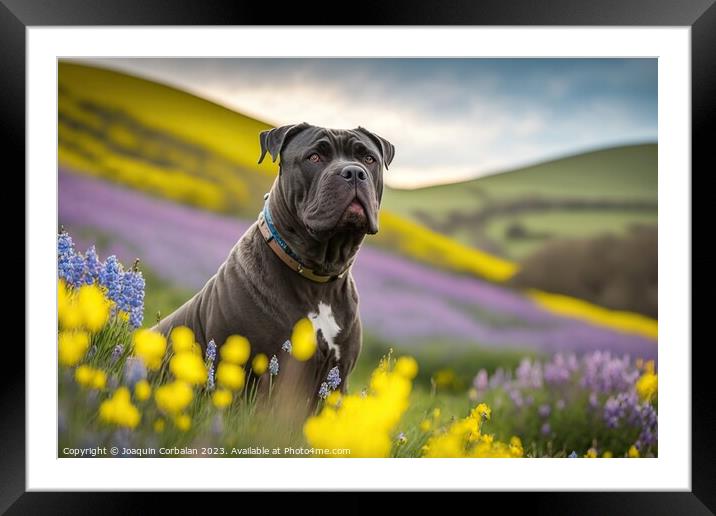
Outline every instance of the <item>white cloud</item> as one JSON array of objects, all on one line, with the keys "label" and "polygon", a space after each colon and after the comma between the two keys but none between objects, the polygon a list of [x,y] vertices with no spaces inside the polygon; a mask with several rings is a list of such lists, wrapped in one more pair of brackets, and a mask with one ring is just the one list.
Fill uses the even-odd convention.
[{"label": "white cloud", "polygon": [[[213,61],[191,62],[201,73],[187,73],[187,63],[183,61],[122,60],[101,63],[165,81],[253,117],[278,125],[303,121],[332,128],[353,128],[361,125],[389,139],[396,147],[396,158],[385,181],[392,187],[409,187],[468,179],[601,145],[656,139],[656,130],[649,119],[641,120],[634,105],[610,95],[590,93],[583,101],[565,98],[576,88],[574,75],[550,76],[541,80],[534,75],[524,92],[514,78],[510,81],[486,74],[468,81],[443,71],[430,76],[402,76],[364,67],[322,68],[321,61],[303,61],[301,67],[288,66],[263,69],[254,61],[223,66]],[[584,72],[576,78],[587,80]]]}]

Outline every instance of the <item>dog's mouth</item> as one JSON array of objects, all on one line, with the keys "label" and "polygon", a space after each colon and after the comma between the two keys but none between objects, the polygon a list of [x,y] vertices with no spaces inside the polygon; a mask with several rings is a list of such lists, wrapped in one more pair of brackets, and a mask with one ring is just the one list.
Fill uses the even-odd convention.
[{"label": "dog's mouth", "polygon": [[365,209],[361,201],[356,197],[349,203],[344,212],[344,216],[360,218],[367,220],[367,217]]},{"label": "dog's mouth", "polygon": [[309,216],[304,216],[305,225],[310,235],[317,240],[325,240],[339,234],[374,234],[378,232],[378,223],[377,212],[379,208],[373,204],[369,192],[359,190],[346,196],[342,199],[335,199],[332,203],[331,210],[309,212]]}]

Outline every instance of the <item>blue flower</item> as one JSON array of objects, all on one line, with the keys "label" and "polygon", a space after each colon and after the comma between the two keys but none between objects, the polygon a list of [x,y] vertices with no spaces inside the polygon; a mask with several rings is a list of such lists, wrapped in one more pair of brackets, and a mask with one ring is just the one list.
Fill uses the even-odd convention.
[{"label": "blue flower", "polygon": [[576,451],[572,451],[568,456],[568,458],[578,458]]},{"label": "blue flower", "polygon": [[214,339],[210,339],[210,341],[208,342],[205,356],[208,363],[212,363],[215,361],[216,357],[216,350],[217,352],[216,345]]},{"label": "blue flower", "polygon": [[206,361],[208,369],[208,373],[206,385],[207,390],[212,391],[215,389],[215,372],[214,363],[216,359],[216,354],[217,350],[215,340],[211,338],[207,345],[205,356]]},{"label": "blue flower", "polygon": [[67,261],[64,278],[72,287],[78,287],[82,284],[85,273],[85,261],[84,256],[78,253],[70,256]]},{"label": "blue flower", "polygon": [[91,246],[85,254],[85,275],[84,282],[88,284],[92,284],[99,277],[99,273],[102,266],[95,249],[95,246]]},{"label": "blue flower", "polygon": [[215,389],[215,370],[214,366],[212,362],[208,369],[207,381],[206,386],[207,390],[212,391]]},{"label": "blue flower", "polygon": [[59,233],[57,238],[58,238],[57,244],[58,248],[58,256],[68,256],[74,254],[74,244],[72,239],[67,232],[63,231],[64,232]]},{"label": "blue flower", "polygon": [[330,389],[333,390],[337,389],[341,382],[339,370],[338,366],[334,366],[329,372],[326,378],[326,381]]},{"label": "blue flower", "polygon": [[268,369],[271,376],[275,376],[278,374],[279,370],[279,363],[277,358],[274,354],[270,360]]},{"label": "blue flower", "polygon": [[121,295],[123,268],[115,255],[110,255],[101,266],[98,272],[98,278],[99,284],[107,289],[108,297],[117,303],[121,296]]},{"label": "blue flower", "polygon": [[327,383],[326,382],[322,382],[318,394],[319,398],[324,399],[326,399],[330,391]]},{"label": "blue flower", "polygon": [[290,353],[291,353],[292,349],[292,345],[290,341],[291,340],[287,340],[283,343],[282,348],[282,350],[287,352]]},{"label": "blue flower", "polygon": [[122,274],[121,281],[121,293],[119,299],[115,300],[119,309],[128,312],[131,326],[135,328],[140,327],[143,321],[145,281],[140,271],[127,271]]}]

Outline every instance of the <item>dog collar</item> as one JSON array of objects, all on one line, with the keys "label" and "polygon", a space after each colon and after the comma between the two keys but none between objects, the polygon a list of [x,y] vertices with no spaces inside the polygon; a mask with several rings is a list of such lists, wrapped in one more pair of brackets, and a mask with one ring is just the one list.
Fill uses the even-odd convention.
[{"label": "dog collar", "polygon": [[313,270],[305,266],[297,254],[292,250],[281,236],[273,223],[269,207],[268,195],[262,211],[259,213],[258,223],[259,229],[264,239],[276,255],[290,268],[302,276],[312,281],[319,283],[327,283],[344,277],[350,266],[337,275],[323,275],[315,273]]}]

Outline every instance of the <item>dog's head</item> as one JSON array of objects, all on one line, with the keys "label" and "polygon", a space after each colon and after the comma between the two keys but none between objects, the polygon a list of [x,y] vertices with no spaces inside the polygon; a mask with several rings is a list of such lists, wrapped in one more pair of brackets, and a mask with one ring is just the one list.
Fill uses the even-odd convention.
[{"label": "dog's head", "polygon": [[345,232],[375,234],[378,230],[378,216],[383,190],[383,169],[388,167],[394,157],[394,146],[385,139],[361,127],[351,130],[328,129],[302,123],[271,129],[260,134],[261,151],[260,164],[268,151],[274,162],[280,157],[279,174],[280,191],[288,208],[311,235],[318,240],[327,240],[338,233]]}]

